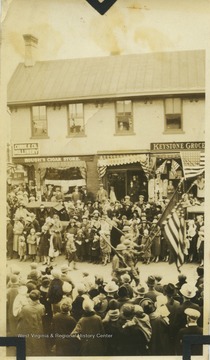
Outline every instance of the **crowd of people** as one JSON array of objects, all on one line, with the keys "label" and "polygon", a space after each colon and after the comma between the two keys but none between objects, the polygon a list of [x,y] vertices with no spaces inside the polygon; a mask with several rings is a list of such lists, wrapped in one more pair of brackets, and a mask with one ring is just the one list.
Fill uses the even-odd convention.
[{"label": "crowd of people", "polygon": [[[151,203],[140,194],[138,202],[132,203],[129,195],[125,196],[122,201],[110,201],[107,193],[102,184],[95,198],[91,200],[87,189],[75,189],[66,202],[60,189],[53,191],[49,186],[39,207],[32,210],[28,205],[36,200],[36,194],[31,194],[21,187],[14,187],[8,192],[7,205],[7,260],[14,258],[21,262],[28,261],[31,269],[27,276],[21,272],[21,268],[8,266],[7,285],[7,336],[26,336],[27,355],[35,356],[50,355],[62,356],[71,355],[93,356],[178,355],[182,353],[182,339],[184,334],[203,334],[203,261],[200,249],[204,239],[204,219],[200,214],[195,221],[188,221],[186,237],[186,261],[198,262],[196,283],[190,283],[185,275],[180,274],[175,284],[164,282],[164,277],[151,274],[143,285],[138,265],[139,261],[147,264],[151,262],[170,261],[170,248],[162,235],[161,228],[156,224],[168,203],[166,199],[161,202]],[[81,283],[76,284],[71,272],[80,261],[96,263],[106,265],[111,262],[111,280],[106,282],[102,276],[84,273]],[[202,350],[200,346],[194,346],[192,354],[201,354]],[[59,209],[48,206],[56,200],[60,205]],[[57,257],[62,257],[62,265],[55,264]],[[184,195],[183,204],[191,200]],[[154,235],[152,243],[150,235],[153,231]]]},{"label": "crowd of people", "polygon": [[[176,283],[163,281],[165,276],[149,275],[144,285],[141,280],[141,274],[139,274],[139,282],[137,286],[126,271],[117,276],[113,273],[110,281],[105,282],[103,277],[99,275],[91,275],[87,272],[83,273],[81,281],[75,284],[71,269],[65,263],[59,267],[47,266],[41,266],[37,263],[30,263],[30,272],[26,274],[16,267],[11,267],[7,277],[7,324],[8,336],[26,337],[26,354],[30,356],[77,356],[125,356],[148,355],[181,355],[183,336],[187,334],[203,334],[203,278],[204,270],[202,266],[197,267],[197,278],[196,283],[190,283],[184,274],[179,275]],[[197,355],[202,354],[201,345],[195,345],[192,349],[192,354]]]},{"label": "crowd of people", "polygon": [[[36,193],[30,193],[20,186],[13,187],[8,193],[7,204],[7,259],[16,258],[22,261],[32,260],[49,264],[56,256],[65,255],[74,268],[76,261],[85,261],[106,264],[111,261],[114,249],[119,244],[131,240],[130,246],[132,250],[134,264],[140,261],[148,264],[152,261],[173,261],[173,256],[170,251],[170,247],[162,234],[162,230],[157,223],[168,203],[168,199],[155,202],[145,201],[144,195],[139,194],[139,199],[136,203],[131,202],[130,196],[126,195],[121,201],[111,201],[106,190],[101,186],[93,201],[92,194],[85,188],[80,189],[76,187],[66,201],[60,188],[52,189],[51,184],[43,195],[42,202],[38,208],[31,208],[30,204],[36,200]],[[193,219],[186,221],[185,252],[185,261],[203,263],[204,247],[204,218],[202,214]],[[183,194],[183,204],[188,206],[195,200],[190,196]],[[58,208],[51,206],[55,201],[59,204]],[[151,241],[151,232],[155,235]],[[47,208],[45,205],[47,200]]]}]

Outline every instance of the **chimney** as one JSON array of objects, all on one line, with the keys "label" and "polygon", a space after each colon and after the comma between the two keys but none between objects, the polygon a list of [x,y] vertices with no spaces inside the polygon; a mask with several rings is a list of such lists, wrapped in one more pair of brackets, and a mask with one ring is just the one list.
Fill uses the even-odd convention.
[{"label": "chimney", "polygon": [[30,34],[24,34],[23,36],[25,43],[25,66],[27,67],[31,67],[35,65],[37,44],[38,44],[38,39],[32,35]]}]

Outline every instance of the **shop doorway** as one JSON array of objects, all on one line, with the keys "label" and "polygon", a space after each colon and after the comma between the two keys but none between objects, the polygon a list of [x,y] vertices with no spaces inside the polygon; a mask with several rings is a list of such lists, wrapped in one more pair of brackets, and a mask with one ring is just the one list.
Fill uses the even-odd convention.
[{"label": "shop doorway", "polygon": [[147,189],[148,183],[147,179],[143,170],[139,170],[139,165],[137,170],[135,167],[127,168],[121,168],[119,167],[114,169],[108,168],[106,176],[106,187],[110,195],[111,186],[114,190],[117,200],[121,201],[125,195],[129,195],[132,202],[137,202],[140,194],[144,194],[146,201],[148,196],[148,191]]}]

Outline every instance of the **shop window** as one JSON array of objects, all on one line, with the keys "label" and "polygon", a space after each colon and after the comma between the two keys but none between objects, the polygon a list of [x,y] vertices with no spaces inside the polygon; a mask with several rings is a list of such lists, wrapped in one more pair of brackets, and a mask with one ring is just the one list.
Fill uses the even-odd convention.
[{"label": "shop window", "polygon": [[165,132],[171,132],[169,133],[177,132],[181,132],[183,131],[182,126],[182,103],[180,98],[169,98],[165,100]]},{"label": "shop window", "polygon": [[46,137],[47,135],[47,115],[46,106],[33,106],[32,109],[32,137]]},{"label": "shop window", "polygon": [[74,104],[69,104],[68,107],[68,134],[69,136],[74,135],[76,135],[80,136],[85,134],[84,123],[84,113],[83,104],[81,103],[76,103]]},{"label": "shop window", "polygon": [[117,101],[116,104],[116,133],[119,134],[124,134],[133,133],[133,124],[132,107],[132,103],[130,100],[126,100],[124,101]]}]

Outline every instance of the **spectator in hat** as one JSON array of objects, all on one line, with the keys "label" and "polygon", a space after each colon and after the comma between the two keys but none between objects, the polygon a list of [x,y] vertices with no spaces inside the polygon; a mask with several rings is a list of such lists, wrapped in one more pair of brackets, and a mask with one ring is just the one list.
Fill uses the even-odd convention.
[{"label": "spectator in hat", "polygon": [[161,295],[161,292],[157,292],[159,291],[155,290],[156,280],[154,276],[149,276],[146,282],[146,283],[148,287],[148,292],[146,292],[145,297],[145,298],[149,298],[155,303],[157,299],[157,296]]},{"label": "spectator in hat", "polygon": [[80,191],[79,190],[78,186],[77,185],[74,189],[74,191],[72,193],[72,201],[74,202],[75,206],[78,200],[82,200],[82,195]]},{"label": "spectator in hat", "polygon": [[61,336],[56,336],[55,341],[56,352],[56,356],[74,356],[78,355],[79,345],[79,340],[73,337],[63,338],[62,335],[69,334],[72,332],[76,325],[76,320],[72,317],[71,313],[72,305],[72,300],[68,298],[65,298],[61,300],[60,305],[60,312],[56,313],[53,317],[52,322],[52,329],[53,333],[58,334]]},{"label": "spectator in hat", "polygon": [[24,228],[24,224],[17,215],[14,218],[13,234],[14,234],[13,242],[13,246],[14,256],[16,259],[18,256],[19,242],[19,238],[22,234],[23,235]]},{"label": "spectator in hat", "polygon": [[40,228],[40,230],[38,231],[40,231],[42,227],[45,223],[47,216],[48,218],[48,213],[46,208],[45,207],[43,203],[41,203],[39,208],[37,210],[37,220],[39,224]]},{"label": "spectator in hat", "polygon": [[84,310],[83,312],[82,304],[84,300],[88,295],[87,294],[87,289],[84,283],[80,283],[76,285],[75,290],[77,291],[77,295],[74,300],[72,304],[72,315],[75,319],[77,321],[82,317]]},{"label": "spectator in hat", "polygon": [[176,330],[174,327],[174,323],[176,314],[178,309],[180,305],[180,303],[176,300],[174,298],[176,295],[176,288],[174,284],[170,283],[167,283],[169,284],[163,286],[163,293],[166,297],[167,299],[166,306],[169,311],[169,315],[168,315],[170,327],[169,332],[170,330],[170,340],[172,352],[175,356],[176,338]]},{"label": "spectator in hat", "polygon": [[[198,310],[190,308],[186,308],[184,312],[187,318],[187,323],[185,327],[180,329],[177,336],[177,340],[176,353],[178,355],[182,355],[183,353],[183,345],[182,347],[183,341],[183,336],[188,335],[203,335],[203,330],[202,328],[198,326],[197,321],[201,314]],[[202,344],[192,344],[191,347],[191,355],[202,355],[203,351],[203,349]]]},{"label": "spectator in hat", "polygon": [[94,302],[90,299],[86,298],[83,302],[82,306],[84,311],[84,314],[78,322],[75,328],[71,334],[73,336],[78,335],[80,338],[81,347],[79,353],[80,356],[103,356],[105,353],[105,344],[103,334],[104,336],[104,329],[103,325],[102,320],[99,316],[95,314],[94,307]]},{"label": "spectator in hat", "polygon": [[193,298],[195,297],[197,289],[195,286],[189,283],[184,283],[186,284],[183,284],[180,290],[180,292],[182,296],[182,302],[176,311],[174,321],[174,333],[177,333],[180,329],[185,327],[187,322],[185,311],[188,308],[194,309],[199,311],[200,313],[200,308],[197,304],[193,302]]},{"label": "spectator in hat", "polygon": [[12,220],[8,217],[6,218],[7,226],[7,230],[6,228],[7,236],[7,259],[9,260],[13,258],[13,236],[14,238],[13,227],[11,221]]},{"label": "spectator in hat", "polygon": [[37,251],[37,242],[35,228],[31,228],[30,231],[29,235],[27,237],[28,250],[28,254],[33,262],[34,260],[35,262]]},{"label": "spectator in hat", "polygon": [[105,340],[107,341],[106,351],[105,355],[108,356],[119,356],[121,352],[120,350],[121,348],[121,322],[120,317],[119,304],[117,300],[112,298],[109,302],[109,307],[105,317],[103,320],[103,322],[105,334],[110,334],[111,336]]},{"label": "spectator in hat", "polygon": [[32,290],[29,294],[29,303],[23,307],[20,313],[18,318],[17,333],[20,334],[26,335],[26,351],[27,356],[42,356],[46,354],[46,351],[44,338],[38,338],[35,336],[27,336],[29,334],[39,335],[44,333],[43,328],[42,319],[45,313],[44,305],[41,304],[39,300],[40,298],[40,292],[37,290]]},{"label": "spectator in hat", "polygon": [[143,256],[143,263],[148,265],[150,263],[151,255],[151,244],[152,246],[151,240],[150,238],[148,229],[144,229],[143,232],[142,240],[141,242],[141,246],[143,253],[142,258]]},{"label": "spectator in hat", "polygon": [[17,295],[18,295],[19,287],[19,279],[17,275],[11,275],[10,280],[10,286],[7,290],[7,295],[6,293],[7,299],[7,332],[8,336],[16,336],[17,334],[17,318],[14,316],[13,311],[13,307],[14,301]]},{"label": "spectator in hat", "polygon": [[40,256],[44,258],[44,260],[43,264],[45,265],[45,264],[49,265],[50,263],[49,252],[50,242],[50,238],[51,236],[47,225],[45,225],[42,227],[42,231],[40,237],[39,246],[39,250]]},{"label": "spectator in hat", "polygon": [[28,304],[28,290],[27,286],[23,285],[20,285],[18,289],[18,293],[15,298],[14,300],[13,307],[13,315],[18,318],[18,316],[21,311],[23,307],[24,306]]},{"label": "spectator in hat", "polygon": [[146,292],[145,286],[144,288],[140,283],[135,290],[134,288],[134,290],[135,296],[131,299],[132,303],[138,305],[139,305],[140,301],[144,299]]},{"label": "spectator in hat", "polygon": [[114,282],[113,280],[109,282],[105,285],[104,290],[106,294],[106,297],[109,303],[111,299],[117,299],[118,295],[117,294],[119,287],[115,282],[115,280]]},{"label": "spectator in hat", "polygon": [[99,236],[95,232],[91,245],[91,262],[97,264],[95,263],[99,263],[100,259],[100,240]]},{"label": "spectator in hat", "polygon": [[102,203],[104,199],[105,200],[108,199],[108,192],[104,189],[103,184],[100,184],[99,187],[99,189],[97,193],[96,198],[97,201]]},{"label": "spectator in hat", "polygon": [[[137,322],[133,320],[135,316],[135,307],[133,304],[129,304],[127,303],[122,306],[120,311],[121,315],[121,323],[122,327],[121,336],[121,342],[120,355],[123,356],[130,356],[147,355],[147,347],[148,341],[147,341],[143,332],[139,325],[137,325]],[[126,340],[129,339],[129,341]]]},{"label": "spectator in hat", "polygon": [[60,270],[61,268],[61,279],[63,282],[67,282],[72,285],[72,288],[76,287],[75,286],[75,281],[74,283],[73,278],[70,273],[71,271],[70,267],[66,264],[62,264]]},{"label": "spectator in hat", "polygon": [[61,279],[61,272],[59,269],[55,269],[55,267],[51,272],[51,274],[53,278],[51,281],[48,291],[48,297],[49,301],[52,305],[53,314],[55,314],[58,309],[58,305],[62,298],[64,293],[63,292],[62,285],[63,287],[63,282]]},{"label": "spectator in hat", "polygon": [[133,298],[134,292],[133,287],[131,285],[131,276],[129,274],[125,273],[120,276],[120,281],[121,285],[123,285],[127,288],[129,297],[131,299]]},{"label": "spectator in hat", "polygon": [[158,311],[156,306],[154,302],[149,298],[145,297],[140,303],[145,313],[149,315],[151,327],[152,327],[152,334],[151,339],[149,343],[149,355],[171,355],[170,340],[169,325],[169,321],[168,316],[169,312],[165,306],[164,306]]},{"label": "spectator in hat", "polygon": [[155,291],[156,290],[161,293],[163,293],[162,277],[161,275],[160,275],[156,275],[154,276],[156,281],[155,287]]},{"label": "spectator in hat", "polygon": [[52,318],[52,311],[51,304],[49,300],[48,295],[49,288],[51,281],[47,276],[43,276],[41,282],[40,286],[38,288],[40,292],[40,303],[44,305],[45,309],[45,315],[43,319],[43,326],[45,333],[48,333],[49,331]]}]

